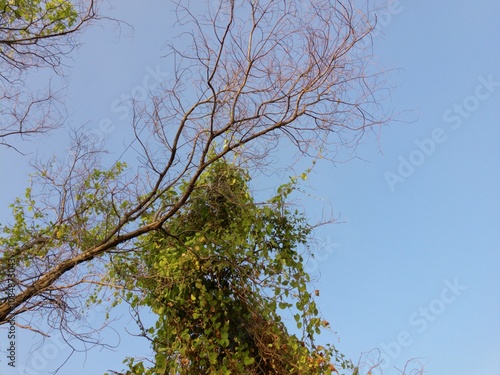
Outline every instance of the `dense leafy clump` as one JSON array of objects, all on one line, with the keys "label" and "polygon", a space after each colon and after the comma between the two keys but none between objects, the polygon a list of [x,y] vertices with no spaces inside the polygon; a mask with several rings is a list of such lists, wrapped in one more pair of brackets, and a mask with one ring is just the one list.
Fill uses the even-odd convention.
[{"label": "dense leafy clump", "polygon": [[[204,172],[187,202],[179,213],[164,224],[163,229],[140,238],[136,251],[115,257],[110,272],[111,277],[124,283],[126,290],[122,295],[133,307],[147,306],[159,317],[154,327],[144,328],[144,333],[151,337],[155,356],[152,367],[132,359],[128,359],[129,374],[329,374],[335,371],[334,362],[344,368],[350,365],[331,347],[315,346],[314,338],[328,323],[320,319],[312,294],[308,290],[309,275],[304,271],[299,249],[305,245],[311,229],[299,213],[290,211],[284,199],[293,191],[293,183],[280,187],[278,194],[266,204],[255,204],[248,188],[249,176],[241,169],[220,159]],[[284,310],[292,313],[302,337],[289,333],[282,319]],[[171,193],[171,198],[183,192]]]},{"label": "dense leafy clump", "polygon": [[74,25],[78,18],[78,14],[72,2],[67,0],[0,0],[0,25],[3,26],[0,35],[4,40],[10,37],[12,41],[17,40],[21,37],[40,37],[62,33]]}]

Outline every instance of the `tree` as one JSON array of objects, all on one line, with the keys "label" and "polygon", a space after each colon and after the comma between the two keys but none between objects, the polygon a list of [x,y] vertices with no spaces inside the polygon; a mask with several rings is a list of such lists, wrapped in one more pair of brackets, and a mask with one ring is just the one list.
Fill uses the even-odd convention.
[{"label": "tree", "polygon": [[[337,354],[333,347],[315,346],[314,336],[329,324],[319,317],[312,293],[308,291],[309,275],[304,271],[298,245],[305,245],[311,228],[299,214],[290,210],[285,201],[293,189],[293,181],[280,187],[277,195],[264,205],[258,205],[253,201],[247,183],[249,179],[246,172],[220,158],[202,173],[189,199],[175,217],[165,223],[160,231],[151,232],[139,240],[135,250],[115,256],[109,266],[110,276],[109,284],[119,285],[118,296],[128,302],[136,312],[136,319],[143,335],[149,338],[155,351],[153,366],[147,370],[144,361],[129,360],[130,374],[330,374],[336,369],[331,359],[337,359],[344,369],[350,364]],[[293,310],[298,329],[303,331],[303,338],[290,334],[283,323],[280,310]],[[147,306],[159,316],[155,328],[146,328],[141,324],[140,306]],[[180,192],[173,192],[165,198],[170,201],[183,192],[181,187]]]},{"label": "tree", "polygon": [[136,106],[132,125],[141,148],[142,166],[136,174],[120,161],[108,169],[99,163],[99,153],[83,135],[75,135],[67,166],[52,162],[40,163],[25,196],[13,203],[13,222],[4,226],[0,244],[2,255],[0,290],[10,292],[0,303],[0,322],[4,324],[15,319],[20,326],[23,316],[30,316],[24,327],[35,328],[28,323],[38,317],[65,329],[70,318],[78,319],[83,294],[103,282],[105,265],[118,255],[134,251],[146,235],[154,241],[168,223],[181,220],[205,171],[221,159],[232,160],[245,169],[254,168],[267,169],[272,150],[277,147],[293,146],[299,156],[334,159],[338,152],[354,147],[363,134],[387,119],[378,112],[377,77],[368,75],[366,49],[373,26],[369,18],[349,1],[318,0],[300,1],[249,0],[235,1],[207,1],[206,8],[200,9],[183,2],[177,3],[177,14],[185,51],[172,46],[171,60],[175,70],[171,80],[154,94],[150,104],[142,107]]},{"label": "tree", "polygon": [[24,82],[30,70],[49,67],[61,75],[60,67],[64,58],[77,44],[75,36],[93,20],[97,19],[97,6],[94,0],[71,1],[67,0],[0,0],[0,115],[0,144],[12,147],[7,141],[14,136],[28,136],[49,131],[59,125],[60,119],[54,105],[55,94],[48,88],[46,92],[38,94],[29,92]]}]

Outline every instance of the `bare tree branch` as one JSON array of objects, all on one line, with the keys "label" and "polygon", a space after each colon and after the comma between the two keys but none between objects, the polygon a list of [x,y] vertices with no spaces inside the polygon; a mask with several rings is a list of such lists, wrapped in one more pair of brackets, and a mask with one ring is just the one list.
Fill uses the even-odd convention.
[{"label": "bare tree branch", "polygon": [[92,0],[65,1],[55,2],[45,0],[27,3],[14,0],[0,4],[0,145],[14,148],[12,139],[23,139],[48,132],[60,126],[64,120],[63,108],[56,92],[52,90],[50,81],[38,92],[33,92],[26,83],[31,71],[48,68],[62,77],[64,60],[78,45],[78,35],[93,22],[102,18],[98,15],[98,1]]}]

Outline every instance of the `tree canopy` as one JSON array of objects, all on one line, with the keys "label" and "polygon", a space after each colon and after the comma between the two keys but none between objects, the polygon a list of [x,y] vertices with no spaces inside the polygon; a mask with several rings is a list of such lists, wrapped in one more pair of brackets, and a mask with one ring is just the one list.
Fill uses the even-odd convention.
[{"label": "tree canopy", "polygon": [[[143,336],[150,337],[155,353],[152,367],[147,369],[144,362],[129,361],[131,374],[329,374],[336,370],[332,360],[344,368],[350,365],[331,347],[316,346],[314,338],[328,323],[321,319],[309,287],[310,276],[303,270],[302,246],[306,246],[311,228],[302,216],[287,206],[286,198],[293,189],[293,182],[280,186],[276,196],[265,204],[256,204],[251,197],[246,172],[221,158],[203,172],[188,200],[176,217],[169,220],[158,230],[150,233],[139,240],[134,251],[114,256],[110,266],[111,281],[125,288],[119,297],[124,299],[140,314],[140,306],[148,306],[158,317],[157,324],[149,329],[141,325]],[[284,310],[293,312],[294,323],[303,335],[290,334],[280,313]],[[182,194],[182,190],[173,192],[165,198],[168,205],[174,195]]]},{"label": "tree canopy", "polygon": [[61,59],[66,52],[65,48],[71,48],[71,41],[67,37],[79,30],[96,16],[96,3],[92,0],[79,1],[59,0],[0,0],[0,74],[3,79],[7,79],[16,73],[31,67],[40,67],[49,66],[54,68],[60,65]]},{"label": "tree canopy", "polygon": [[[37,160],[29,189],[12,204],[12,220],[0,226],[0,290],[9,296],[0,300],[0,324],[15,322],[16,326],[46,334],[53,328],[77,336],[68,323],[79,319],[87,304],[99,301],[100,286],[110,284],[118,290],[116,303],[123,300],[135,309],[150,308],[158,318],[155,327],[142,327],[139,314],[136,321],[151,341],[155,354],[152,365],[130,358],[129,373],[170,374],[270,374],[327,374],[350,365],[332,346],[318,346],[313,338],[329,324],[321,319],[300,257],[312,227],[285,202],[295,185],[285,183],[268,202],[257,204],[248,186],[250,170],[272,171],[271,155],[274,149],[287,146],[291,160],[303,158],[335,160],[338,153],[355,147],[361,136],[387,120],[378,110],[377,75],[369,74],[367,48],[374,21],[349,0],[274,1],[270,0],[207,1],[202,8],[195,2],[174,2],[182,43],[170,45],[172,73],[145,105],[134,103],[131,126],[140,165],[130,168],[122,159],[110,166],[101,161],[102,152],[85,133],[74,133],[67,160]],[[95,16],[95,4],[60,0],[2,1],[4,28],[0,30],[0,57],[18,75],[31,67],[46,66],[57,68],[67,46],[73,46],[70,35]],[[50,124],[50,96],[29,101],[19,109],[17,92],[1,91],[2,99],[14,104],[1,115],[9,119],[0,130],[0,139],[13,134],[28,134],[25,124]],[[282,314],[289,312],[301,334],[293,334]],[[12,79],[1,65],[2,84]]]},{"label": "tree canopy", "polygon": [[62,119],[58,114],[56,97],[48,81],[42,92],[32,92],[25,82],[29,72],[34,69],[49,68],[60,74],[64,73],[60,68],[68,54],[78,45],[77,34],[98,17],[97,12],[97,2],[93,0],[0,0],[0,145],[13,147],[9,140],[14,137],[25,137],[47,132],[61,125]]}]

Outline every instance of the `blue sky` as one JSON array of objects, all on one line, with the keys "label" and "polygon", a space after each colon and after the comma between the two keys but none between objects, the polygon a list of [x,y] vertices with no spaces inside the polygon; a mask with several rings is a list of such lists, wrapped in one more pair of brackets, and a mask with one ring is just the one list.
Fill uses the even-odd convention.
[{"label": "blue sky", "polygon": [[[375,65],[388,70],[387,83],[394,88],[388,107],[400,112],[399,119],[382,128],[379,141],[368,137],[358,148],[360,158],[344,163],[319,162],[304,185],[316,198],[302,197],[306,212],[312,219],[320,217],[324,206],[331,210],[340,223],[319,228],[315,235],[320,248],[316,259],[307,266],[319,279],[314,283],[321,292],[318,305],[336,333],[328,338],[356,362],[362,352],[380,349],[361,359],[367,366],[379,355],[386,360],[384,374],[397,374],[407,360],[418,357],[428,374],[477,374],[500,375],[500,197],[500,22],[500,3],[494,0],[429,2],[401,0],[379,15],[379,33],[374,38]],[[132,36],[125,27],[120,31],[111,25],[92,30],[83,37],[85,43],[74,56],[69,71],[68,106],[70,113],[68,124],[75,126],[86,123],[87,128],[105,139],[113,157],[119,157],[130,139],[129,117],[117,104],[123,96],[159,81],[169,70],[161,48],[164,42],[173,36],[173,16],[169,2],[153,1],[147,5],[126,0],[115,4],[112,15],[133,25],[136,31]],[[30,157],[65,154],[65,133],[60,132],[22,146],[33,155],[22,157],[6,149],[0,149],[2,176],[9,176],[9,182],[3,179],[0,203],[2,220],[8,217],[7,204],[25,188]],[[75,354],[60,374],[102,373],[108,369],[118,369],[125,354],[147,354],[147,343],[130,339],[120,328],[128,322],[125,315],[125,322],[115,326],[122,340],[116,351],[94,349],[86,354]],[[46,374],[64,361],[69,352],[55,335],[31,357],[26,356],[33,342],[32,334],[22,333],[19,339],[19,363],[26,363],[26,374]],[[22,374],[22,370],[9,372],[2,357],[1,374]],[[104,337],[117,343],[117,335],[109,330]]]}]

